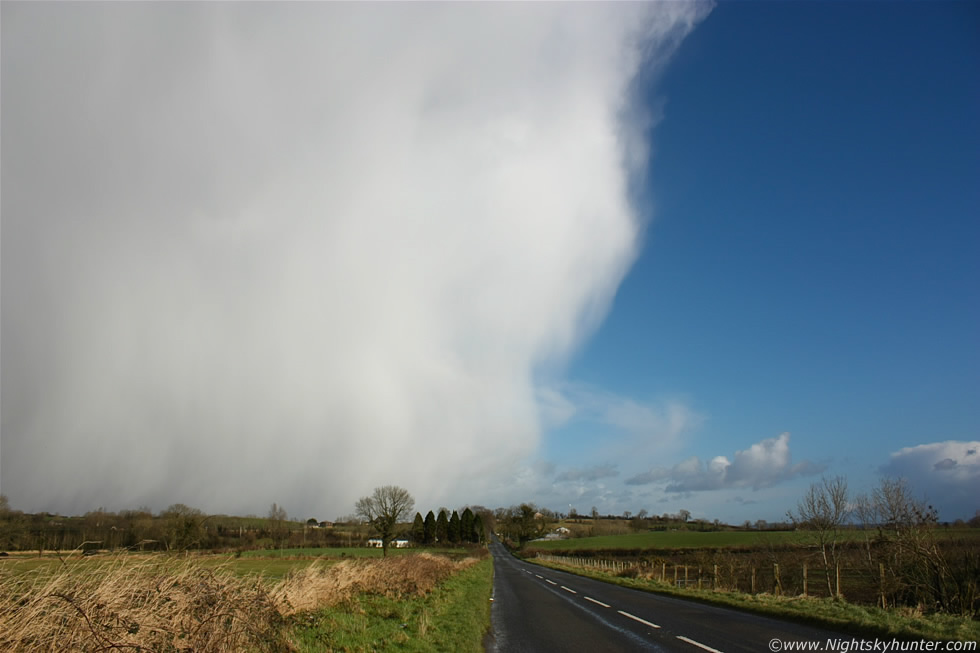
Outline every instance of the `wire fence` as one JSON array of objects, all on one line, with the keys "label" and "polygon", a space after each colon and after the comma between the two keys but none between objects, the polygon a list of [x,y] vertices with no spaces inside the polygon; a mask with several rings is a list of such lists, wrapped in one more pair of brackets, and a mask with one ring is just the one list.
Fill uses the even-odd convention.
[{"label": "wire fence", "polygon": [[852,567],[812,565],[806,562],[795,564],[739,565],[735,564],[683,565],[671,563],[552,555],[538,553],[536,559],[569,567],[586,568],[618,575],[642,577],[680,588],[724,590],[755,594],[765,593],[790,596],[839,597],[846,596],[852,602],[887,604],[884,587],[886,575],[883,565],[876,570]]}]

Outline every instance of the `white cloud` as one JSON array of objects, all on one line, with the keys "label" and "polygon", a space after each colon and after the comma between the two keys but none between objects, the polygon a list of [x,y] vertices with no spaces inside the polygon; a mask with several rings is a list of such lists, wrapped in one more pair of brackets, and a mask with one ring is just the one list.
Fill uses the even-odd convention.
[{"label": "white cloud", "polygon": [[[641,67],[656,70],[707,9],[688,3],[604,4],[158,4],[5,5],[2,25],[3,211],[3,485],[13,504],[25,510],[77,511],[185,502],[210,510],[258,512],[274,500],[303,516],[342,514],[375,485],[394,482],[410,488],[423,506],[461,499],[488,502],[507,487],[508,471],[538,448],[540,420],[562,419],[561,401],[544,410],[532,380],[539,365],[562,360],[597,325],[636,253],[641,226],[627,196],[644,127],[630,86]],[[659,418],[623,407],[609,414],[626,428]]]},{"label": "white cloud", "polygon": [[942,519],[971,518],[980,507],[980,441],[945,441],[924,444],[901,449],[891,454],[889,462],[879,469],[885,476],[907,479],[914,494],[923,494],[928,502],[939,509]]},{"label": "white cloud", "polygon": [[545,407],[547,415],[552,417],[547,424],[554,429],[573,422],[589,424],[606,454],[614,457],[624,455],[641,456],[652,450],[662,451],[677,446],[683,437],[700,426],[705,418],[690,407],[687,402],[676,398],[657,399],[645,401],[617,394],[582,383],[569,383],[559,386],[541,386],[538,390],[539,404]]},{"label": "white cloud", "polygon": [[669,468],[655,468],[627,479],[626,485],[641,485],[667,481],[665,492],[679,493],[737,488],[750,488],[754,490],[768,487],[797,476],[819,473],[824,468],[808,461],[792,464],[789,445],[790,433],[784,433],[776,438],[766,439],[752,445],[748,449],[736,452],[732,461],[725,456],[717,456],[706,462],[701,461],[697,456],[691,457]]},{"label": "white cloud", "polygon": [[555,482],[591,482],[606,478],[616,477],[620,473],[614,464],[602,464],[584,468],[579,468],[569,469],[559,474],[555,478]]}]

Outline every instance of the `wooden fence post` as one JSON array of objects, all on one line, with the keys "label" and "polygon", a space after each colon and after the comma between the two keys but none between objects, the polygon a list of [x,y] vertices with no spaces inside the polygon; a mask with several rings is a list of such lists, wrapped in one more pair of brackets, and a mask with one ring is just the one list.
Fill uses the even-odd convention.
[{"label": "wooden fence post", "polygon": [[675,564],[674,567],[674,581],[673,583],[675,587],[678,585],[678,568]]},{"label": "wooden fence post", "polygon": [[713,567],[712,585],[712,589],[718,589],[718,566],[716,563]]},{"label": "wooden fence post", "polygon": [[684,565],[684,585],[685,589],[687,589],[689,582],[688,565]]},{"label": "wooden fence post", "polygon": [[774,592],[777,597],[781,594],[781,585],[779,573],[779,567],[778,563],[773,563],[774,585]]},{"label": "wooden fence post", "polygon": [[879,563],[879,572],[880,592],[881,606],[883,609],[887,607],[886,603],[885,586],[885,568],[883,563]]},{"label": "wooden fence post", "polygon": [[752,594],[756,593],[756,588],[757,570],[754,566],[751,570],[751,586],[750,584]]},{"label": "wooden fence post", "polygon": [[808,596],[808,568],[807,563],[804,562],[803,567],[803,593],[804,597]]},{"label": "wooden fence post", "polygon": [[840,585],[841,585],[840,578],[840,566],[838,563],[835,567],[836,583],[836,598],[840,598],[841,594]]},{"label": "wooden fence post", "polygon": [[666,582],[666,574],[665,570],[666,566],[666,562],[662,563],[661,573],[661,577],[660,578],[661,582]]},{"label": "wooden fence post", "polygon": [[702,588],[702,579],[703,581],[702,572],[702,568],[698,566],[698,577],[697,581],[698,589],[701,590]]}]

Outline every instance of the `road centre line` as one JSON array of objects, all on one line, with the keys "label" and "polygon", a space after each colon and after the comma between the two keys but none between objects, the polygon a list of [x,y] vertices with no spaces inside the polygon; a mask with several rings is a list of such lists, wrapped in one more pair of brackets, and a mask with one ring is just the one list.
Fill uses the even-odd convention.
[{"label": "road centre line", "polygon": [[606,608],[610,608],[611,606],[610,605],[597,600],[587,596],[582,597],[588,601],[592,602]]},{"label": "road centre line", "polygon": [[[631,614],[621,610],[616,611],[622,615],[653,628],[658,629],[662,627]],[[720,653],[719,651],[714,653]]]},{"label": "road centre line", "polygon": [[718,650],[686,637],[677,635],[677,639],[681,640],[698,647],[711,653],[722,653]]},{"label": "road centre line", "polygon": [[577,592],[563,585],[562,584],[561,588],[571,593],[576,594],[577,594]]},{"label": "road centre line", "polygon": [[536,574],[534,574],[537,578],[542,579],[543,579],[543,576]]},{"label": "road centre line", "polygon": [[546,582],[553,585],[557,585],[557,583],[549,579],[544,579]]}]

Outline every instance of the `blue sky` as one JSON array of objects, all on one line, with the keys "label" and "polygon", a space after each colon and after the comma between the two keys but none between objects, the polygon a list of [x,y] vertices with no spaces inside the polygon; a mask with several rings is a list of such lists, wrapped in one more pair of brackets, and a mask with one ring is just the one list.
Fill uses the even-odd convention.
[{"label": "blue sky", "polygon": [[[559,461],[558,469],[606,471],[568,500],[582,512],[594,504],[660,513],[688,507],[697,517],[781,520],[803,488],[823,475],[846,475],[853,492],[868,491],[881,473],[906,476],[917,494],[935,502],[944,518],[970,517],[980,504],[980,467],[972,454],[951,455],[964,474],[951,481],[935,465],[957,447],[935,444],[956,441],[977,444],[980,421],[980,106],[980,8],[969,2],[720,3],[686,39],[661,78],[647,94],[650,106],[660,110],[642,204],[652,216],[640,256],[619,289],[608,318],[567,368],[568,379],[647,407],[658,416],[671,404],[691,412],[678,439],[640,459],[603,457],[601,445],[624,438],[623,431],[597,415],[575,417],[550,431],[542,460]],[[666,481],[641,485],[623,483],[653,468],[670,467],[697,455],[702,465],[717,455],[728,457],[787,432],[792,465],[808,462],[768,487],[741,486],[686,492],[664,492]],[[893,460],[892,453],[931,444]]]}]

